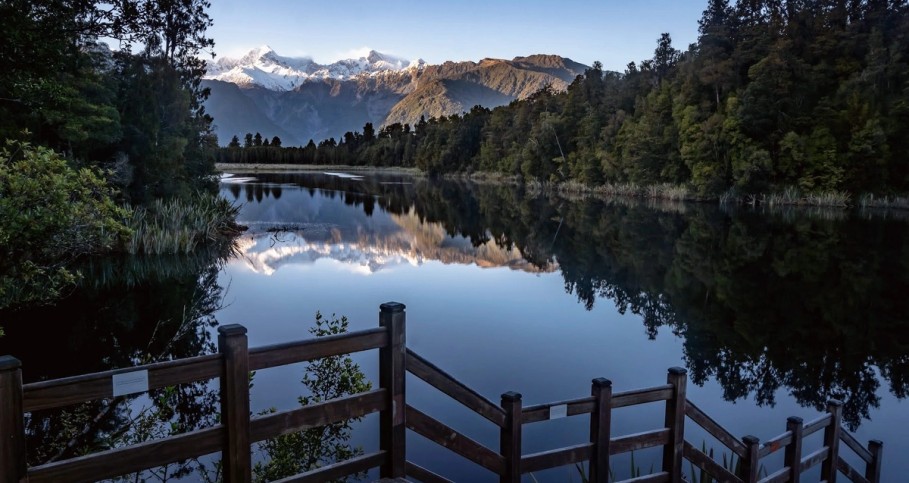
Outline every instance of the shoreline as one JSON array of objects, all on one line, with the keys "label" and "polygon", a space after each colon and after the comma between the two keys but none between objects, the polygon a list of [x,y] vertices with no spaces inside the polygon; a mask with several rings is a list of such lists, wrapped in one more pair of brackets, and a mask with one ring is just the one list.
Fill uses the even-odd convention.
[{"label": "shoreline", "polygon": [[[768,195],[735,196],[721,195],[717,198],[703,198],[692,193],[683,185],[662,184],[647,186],[639,186],[632,183],[606,184],[592,187],[569,181],[561,183],[542,183],[538,181],[521,181],[517,176],[491,172],[478,171],[470,173],[449,173],[442,175],[443,179],[471,182],[481,184],[523,185],[531,191],[539,193],[551,193],[567,197],[629,198],[643,200],[658,200],[666,202],[714,203],[720,206],[762,206],[766,208],[788,207],[817,208],[840,210],[854,209],[865,212],[886,211],[909,211],[909,197],[877,197],[867,194],[854,197],[846,193],[836,192],[818,195],[811,195],[780,193]],[[411,176],[417,178],[428,178],[427,174],[417,168],[371,166],[294,164],[215,163],[216,170],[223,173],[258,173],[319,172],[340,171]]]},{"label": "shoreline", "polygon": [[337,165],[289,164],[232,163],[215,163],[215,169],[220,172],[225,173],[248,172],[276,173],[295,172],[295,171],[304,172],[349,171],[388,174],[398,174],[419,177],[426,177],[425,173],[416,168],[363,166]]}]

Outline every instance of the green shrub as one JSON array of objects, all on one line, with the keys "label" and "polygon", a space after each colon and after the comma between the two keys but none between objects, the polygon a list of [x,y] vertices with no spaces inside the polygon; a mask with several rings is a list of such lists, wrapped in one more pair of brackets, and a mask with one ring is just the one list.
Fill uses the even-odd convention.
[{"label": "green shrub", "polygon": [[67,269],[68,263],[81,256],[113,250],[122,244],[130,232],[122,222],[128,213],[113,201],[114,192],[98,170],[86,168],[74,169],[59,155],[50,149],[22,142],[8,141],[0,153],[0,308],[23,303],[40,303],[52,300],[75,281],[79,275]]}]

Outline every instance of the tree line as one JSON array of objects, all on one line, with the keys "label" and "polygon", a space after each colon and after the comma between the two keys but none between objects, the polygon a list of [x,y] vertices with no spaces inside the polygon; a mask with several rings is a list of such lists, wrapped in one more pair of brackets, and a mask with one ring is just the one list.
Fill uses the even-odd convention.
[{"label": "tree line", "polygon": [[[155,206],[173,206],[159,201],[175,200],[203,218],[234,218],[225,203],[213,211],[203,209],[217,193],[214,166],[217,141],[202,103],[209,93],[200,83],[207,63],[199,56],[212,50],[214,42],[204,34],[211,25],[208,0],[129,0],[110,2],[94,0],[1,0],[0,5],[0,66],[0,212],[0,308],[25,303],[46,303],[69,291],[80,276],[72,267],[78,257],[151,246],[142,237],[164,239],[167,231],[189,229],[188,240],[200,238],[182,219],[161,224]],[[113,42],[118,49],[113,51],[99,39]]]},{"label": "tree line", "polygon": [[892,193],[909,191],[909,56],[909,7],[904,0],[743,0],[731,5],[728,0],[709,0],[700,22],[698,40],[683,51],[673,46],[669,33],[661,36],[651,59],[629,64],[623,72],[606,71],[596,62],[563,93],[544,88],[532,96],[492,110],[477,106],[464,114],[423,120],[413,126],[392,123],[376,132],[370,123],[361,131],[301,147],[221,148],[219,162],[337,164],[417,167],[431,174],[486,171],[549,182],[576,182],[591,186],[614,183],[686,185],[700,196],[714,197],[731,189],[740,193],[760,193],[792,186],[806,192]]}]

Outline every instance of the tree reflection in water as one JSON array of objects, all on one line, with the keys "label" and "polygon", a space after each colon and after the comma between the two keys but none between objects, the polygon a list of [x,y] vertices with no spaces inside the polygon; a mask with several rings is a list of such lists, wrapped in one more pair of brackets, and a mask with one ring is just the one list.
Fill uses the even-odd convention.
[{"label": "tree reflection in water", "polygon": [[878,389],[885,380],[894,395],[903,399],[909,390],[909,288],[909,223],[836,210],[781,210],[764,214],[744,209],[719,209],[707,205],[577,197],[573,199],[553,194],[528,192],[521,186],[426,180],[401,177],[368,177],[356,181],[321,175],[274,174],[257,176],[272,184],[297,185],[343,197],[346,204],[362,207],[367,215],[376,207],[397,215],[415,211],[422,221],[441,224],[450,234],[467,236],[476,247],[490,240],[503,248],[518,247],[525,258],[538,267],[558,265],[566,288],[588,309],[609,299],[621,313],[639,314],[649,338],[666,328],[684,339],[684,354],[691,380],[700,385],[715,377],[730,402],[751,397],[760,405],[774,405],[776,390],[786,388],[800,404],[822,411],[830,398],[845,400],[844,419],[852,430],[879,404]]}]

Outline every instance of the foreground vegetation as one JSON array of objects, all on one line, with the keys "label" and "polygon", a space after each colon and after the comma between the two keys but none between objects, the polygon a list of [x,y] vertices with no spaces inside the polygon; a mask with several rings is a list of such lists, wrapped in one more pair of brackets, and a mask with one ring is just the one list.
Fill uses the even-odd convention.
[{"label": "foreground vegetation", "polygon": [[699,24],[699,39],[684,51],[675,48],[668,33],[660,37],[653,58],[629,64],[623,73],[603,71],[597,62],[561,94],[545,89],[528,98],[494,110],[477,107],[462,115],[423,120],[413,126],[393,124],[377,130],[369,123],[361,131],[301,147],[279,147],[252,139],[220,150],[219,162],[239,162],[415,166],[431,174],[491,172],[547,183],[575,183],[586,187],[682,185],[695,197],[717,199],[732,189],[727,198],[759,203],[762,196],[797,188],[800,200],[823,201],[826,192],[836,195],[829,201],[838,204],[846,192],[853,203],[860,193],[878,193],[876,198],[909,192],[909,167],[904,154],[909,151],[909,7],[906,2],[782,1],[756,0],[741,1],[709,0]]},{"label": "foreground vegetation", "polygon": [[[150,254],[185,252],[217,237],[229,237],[234,232],[233,209],[215,201],[214,155],[217,143],[202,104],[208,93],[199,85],[206,65],[197,55],[210,50],[214,43],[204,35],[211,22],[206,12],[210,4],[205,0],[189,0],[178,2],[31,0],[0,1],[0,29],[5,35],[0,50],[0,140],[6,140],[0,160],[0,308],[53,301],[80,277],[73,265],[78,258],[119,251]],[[120,49],[112,53],[99,38],[118,40]],[[140,52],[132,53],[132,45],[141,46]]]}]

